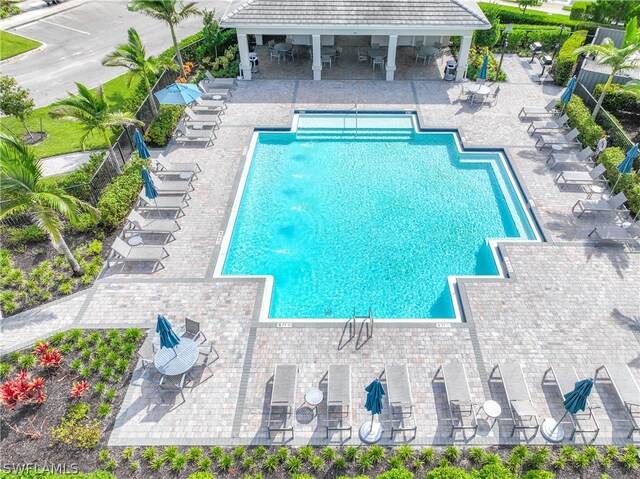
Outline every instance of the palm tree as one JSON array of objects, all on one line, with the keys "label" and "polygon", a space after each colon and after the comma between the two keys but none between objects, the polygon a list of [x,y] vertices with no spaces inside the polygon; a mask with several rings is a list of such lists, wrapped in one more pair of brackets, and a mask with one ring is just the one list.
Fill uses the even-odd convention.
[{"label": "palm tree", "polygon": [[637,94],[640,95],[640,80],[635,80],[628,82],[623,88],[626,90],[628,90]]},{"label": "palm tree", "polygon": [[186,4],[181,0],[131,0],[128,6],[130,11],[138,11],[152,18],[166,22],[170,29],[178,63],[183,77],[186,77],[182,58],[177,38],[175,32],[175,26],[190,16],[201,15],[201,11],[197,10],[195,2],[189,2]]},{"label": "palm tree", "polygon": [[157,107],[154,100],[151,82],[150,84],[149,77],[158,75],[163,69],[178,70],[177,66],[172,60],[160,57],[146,56],[146,51],[137,31],[133,28],[128,29],[128,42],[123,44],[117,45],[114,51],[107,55],[102,61],[102,65],[106,66],[121,67],[126,67],[129,71],[129,81],[128,86],[130,86],[134,78],[141,78],[147,89],[150,99],[151,107],[154,114],[158,113]]},{"label": "palm tree", "polygon": [[82,269],[67,245],[62,233],[63,227],[61,217],[74,221],[80,212],[85,211],[96,218],[100,215],[97,210],[87,203],[65,192],[52,182],[44,181],[41,166],[41,160],[37,157],[32,149],[14,138],[0,133],[0,188],[4,200],[0,204],[0,219],[17,214],[29,214],[35,224],[49,236],[55,247],[61,249],[75,274],[82,274]]},{"label": "palm tree", "polygon": [[59,100],[52,105],[56,108],[49,111],[49,115],[53,118],[80,122],[84,130],[81,139],[83,149],[86,140],[89,135],[97,131],[102,133],[113,161],[117,166],[117,160],[109,136],[110,127],[144,124],[134,117],[126,113],[117,111],[111,112],[105,97],[102,85],[98,86],[95,93],[84,85],[77,83],[78,95],[69,93],[70,98]]},{"label": "palm tree", "polygon": [[640,35],[637,29],[637,17],[634,17],[628,22],[622,47],[618,49],[610,38],[605,38],[601,45],[589,45],[581,47],[575,50],[574,54],[578,55],[583,53],[596,55],[598,63],[610,66],[612,70],[610,75],[602,90],[600,97],[591,117],[595,119],[611,84],[616,74],[621,71],[637,68],[640,64],[638,57],[640,50]]}]

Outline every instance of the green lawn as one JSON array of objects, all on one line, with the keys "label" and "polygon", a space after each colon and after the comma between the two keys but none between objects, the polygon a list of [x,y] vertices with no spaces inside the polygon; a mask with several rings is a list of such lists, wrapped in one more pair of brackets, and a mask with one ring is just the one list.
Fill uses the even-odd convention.
[{"label": "green lawn", "polygon": [[[30,129],[40,132],[40,119],[42,119],[42,129],[48,133],[48,138],[42,142],[34,146],[36,152],[41,158],[84,150],[80,142],[81,132],[81,127],[75,122],[63,120],[54,120],[49,117],[48,112],[52,107],[46,106],[34,110],[27,123]],[[129,88],[127,84],[128,77],[124,74],[104,84],[105,94],[110,105],[115,110],[122,109],[124,102],[134,94],[138,83],[134,81]],[[24,133],[24,129],[20,121],[14,118],[1,118],[0,124],[12,131],[18,137]],[[84,149],[88,150],[106,147],[104,140],[98,133],[89,137],[85,142]],[[115,133],[112,140],[116,139]]]},{"label": "green lawn", "polygon": [[41,43],[37,41],[0,30],[0,60],[4,60],[39,47]]}]

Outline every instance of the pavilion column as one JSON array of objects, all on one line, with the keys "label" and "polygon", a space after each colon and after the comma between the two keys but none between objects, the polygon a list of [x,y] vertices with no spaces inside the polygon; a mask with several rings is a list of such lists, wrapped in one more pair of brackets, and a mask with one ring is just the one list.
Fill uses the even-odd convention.
[{"label": "pavilion column", "polygon": [[312,54],[313,62],[312,60],[313,80],[321,80],[322,65],[321,52],[321,35],[312,35]]},{"label": "pavilion column", "polygon": [[263,35],[261,34],[255,34],[256,44],[256,45],[260,46],[264,45],[263,40]]},{"label": "pavilion column", "polygon": [[244,80],[251,80],[252,76],[251,69],[251,63],[249,57],[249,53],[248,38],[247,34],[237,33],[237,37],[238,41],[240,58],[241,61],[240,66],[243,76]]},{"label": "pavilion column", "polygon": [[462,81],[464,73],[467,67],[469,52],[472,40],[472,36],[463,36],[461,40],[456,77],[456,81]]},{"label": "pavilion column", "polygon": [[386,70],[386,81],[393,81],[396,68],[396,55],[398,39],[398,35],[389,35]]}]

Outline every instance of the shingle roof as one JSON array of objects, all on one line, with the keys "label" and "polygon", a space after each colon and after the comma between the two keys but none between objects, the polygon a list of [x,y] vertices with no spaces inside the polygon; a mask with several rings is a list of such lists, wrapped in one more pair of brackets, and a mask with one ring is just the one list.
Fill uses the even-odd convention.
[{"label": "shingle roof", "polygon": [[359,25],[378,26],[393,25],[420,26],[438,26],[453,25],[476,28],[489,27],[488,22],[477,5],[473,0],[247,0],[238,0],[232,3],[222,19],[224,26],[240,27],[244,25],[334,25],[338,26]]}]

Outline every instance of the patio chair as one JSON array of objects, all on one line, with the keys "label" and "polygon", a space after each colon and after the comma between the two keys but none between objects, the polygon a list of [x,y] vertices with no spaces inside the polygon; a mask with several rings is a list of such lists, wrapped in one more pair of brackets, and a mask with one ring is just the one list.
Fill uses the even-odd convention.
[{"label": "patio chair", "polygon": [[566,126],[566,124],[569,118],[566,113],[556,120],[539,121],[535,121],[530,124],[527,131],[531,134],[535,134],[539,130],[563,130]]},{"label": "patio chair", "polygon": [[150,177],[153,181],[158,193],[163,194],[188,194],[189,191],[193,191],[193,187],[190,180],[165,180],[161,179],[153,172],[149,172]]},{"label": "patio chair", "polygon": [[635,431],[640,431],[640,389],[626,364],[605,364],[597,369],[594,376],[594,380],[599,384],[603,379],[598,378],[598,374],[602,371],[605,371],[614,389],[617,396],[623,405],[628,419],[631,424],[631,429],[627,437],[630,439]]},{"label": "patio chair", "polygon": [[[556,384],[562,398],[568,393],[574,390],[575,384],[580,380],[574,367],[572,366],[553,366],[548,369],[544,373],[542,382],[544,385],[550,372],[552,374],[554,383]],[[585,433],[595,433],[594,440],[597,436],[600,429],[596,418],[593,413],[593,409],[588,402],[586,408],[588,412],[580,412],[573,414],[567,414],[572,426],[572,432],[569,440],[573,440],[576,432]],[[593,421],[595,428],[585,428],[581,426],[580,420]]]},{"label": "patio chair", "polygon": [[528,106],[522,107],[522,108],[518,115],[520,119],[528,117],[556,116],[558,113],[556,109],[557,101],[556,99],[552,99],[545,107]]},{"label": "patio chair", "polygon": [[602,176],[606,170],[605,166],[603,164],[599,164],[589,171],[571,171],[563,170],[555,180],[556,184],[560,184],[561,189],[568,185],[590,185],[600,183],[607,183],[607,179]]},{"label": "patio chair", "polygon": [[493,105],[497,103],[498,95],[500,91],[501,86],[497,86],[495,90],[486,97],[488,98],[484,101],[487,102],[491,105]]},{"label": "patio chair", "polygon": [[572,208],[572,213],[576,213],[576,209],[580,210],[578,217],[579,218],[585,213],[614,213],[617,217],[623,212],[629,211],[623,206],[627,199],[623,192],[621,192],[616,195],[607,199],[603,198],[595,200],[589,199],[579,199]]},{"label": "patio chair", "polygon": [[461,84],[461,91],[459,97],[459,99],[464,100],[470,100],[473,94],[473,93],[466,88],[465,88],[464,84]]},{"label": "patio chair", "polygon": [[169,256],[165,248],[161,246],[145,246],[145,245],[133,247],[120,238],[116,237],[111,247],[111,251],[107,259],[107,267],[109,268],[113,264],[129,262],[150,262],[154,263],[154,272],[156,271],[155,266],[160,265],[160,269],[165,268],[161,260]]},{"label": "patio chair", "polygon": [[506,363],[495,365],[489,376],[489,381],[496,379],[494,375],[497,370],[499,377],[503,384],[513,422],[512,437],[518,429],[531,429],[535,430],[534,437],[537,433],[539,428],[538,413],[533,405],[527,384],[520,364]]},{"label": "patio chair", "polygon": [[189,128],[182,122],[180,122],[176,130],[177,135],[175,138],[176,142],[188,142],[192,141],[201,142],[206,142],[206,146],[213,145],[213,140],[217,138],[213,129],[195,129]]},{"label": "patio chair", "polygon": [[195,111],[186,106],[185,111],[186,116],[185,120],[185,124],[187,120],[191,122],[208,125],[219,125],[221,122],[221,117],[222,111],[211,111],[202,109]]},{"label": "patio chair", "polygon": [[162,402],[166,402],[164,400],[163,393],[170,392],[178,392],[182,398],[184,404],[186,401],[183,391],[188,373],[183,374],[178,376],[162,376],[159,381],[158,385],[160,389],[160,395]]},{"label": "patio chair", "polygon": [[412,397],[408,368],[406,364],[400,365],[386,365],[384,373],[386,380],[387,391],[389,404],[392,417],[391,432],[391,438],[393,438],[394,432],[407,431],[413,431],[415,436],[417,429],[417,425],[413,411],[414,405]]},{"label": "patio chair", "polygon": [[198,164],[194,162],[186,163],[171,162],[161,154],[160,154],[155,161],[155,169],[154,171],[156,175],[160,176],[191,175],[189,179],[198,179],[196,175],[202,171]]},{"label": "patio chair", "polygon": [[142,365],[143,370],[147,371],[146,370],[149,365],[154,365],[154,358],[155,350],[153,343],[150,338],[147,338],[142,344],[140,348],[136,353],[140,360]]},{"label": "patio chair", "polygon": [[352,434],[351,405],[351,365],[330,365],[328,371],[327,396],[327,424],[326,437],[329,438],[329,431],[349,431],[349,438]]},{"label": "patio chair", "polygon": [[417,52],[416,55],[415,63],[417,63],[419,59],[423,59],[423,63],[427,64],[426,63],[428,56],[421,47]]},{"label": "patio chair", "polygon": [[552,152],[546,161],[549,168],[554,168],[556,164],[561,163],[578,164],[580,165],[593,164],[593,149],[586,147],[578,153],[568,153]]},{"label": "patio chair", "polygon": [[382,70],[383,68],[384,70],[385,62],[384,57],[380,56],[373,58],[373,70],[375,70],[376,66],[376,65],[380,65]]},{"label": "patio chair", "polygon": [[123,231],[136,234],[165,234],[169,235],[171,239],[175,239],[173,233],[181,229],[175,220],[171,219],[150,219],[144,218],[137,210],[132,210],[127,218],[128,222],[128,227]]},{"label": "patio chair", "polygon": [[[463,364],[459,363],[448,363],[438,367],[433,379],[435,381],[439,379],[440,372],[444,383],[451,424],[452,425],[451,436],[455,434],[456,429],[477,431],[477,421],[475,409],[475,403],[472,402],[465,369]],[[465,424],[465,418],[469,419],[470,424]]]},{"label": "patio chair", "polygon": [[198,84],[199,88],[203,91],[205,96],[210,96],[217,95],[222,96],[226,98],[231,98],[232,96],[231,89],[225,88],[218,88],[215,84],[205,83],[203,79]]},{"label": "patio chair", "polygon": [[331,69],[332,65],[332,59],[331,55],[321,55],[321,60],[323,68],[325,64],[328,64],[330,69]]},{"label": "patio chair", "polygon": [[194,340],[192,341],[197,341],[201,337],[203,338],[203,342],[208,340],[200,328],[200,323],[185,317],[185,323],[183,328],[183,332],[181,333],[181,337],[185,337]]},{"label": "patio chair", "polygon": [[380,47],[380,43],[376,43],[378,42],[374,43],[371,43],[371,48],[374,49],[379,49]]},{"label": "patio chair", "polygon": [[335,49],[335,53],[334,58],[336,61],[342,57],[343,51],[343,47],[341,46],[336,46]]},{"label": "patio chair", "polygon": [[358,50],[357,55],[358,62],[368,62],[369,60],[368,55],[359,51]]},{"label": "patio chair", "polygon": [[276,366],[273,383],[267,424],[269,439],[272,432],[285,432],[290,431],[293,439],[294,433],[294,419],[295,395],[297,383],[297,365],[284,365],[280,364]]},{"label": "patio chair", "polygon": [[568,145],[580,147],[581,145],[576,139],[580,133],[575,127],[569,132],[565,135],[553,136],[545,135],[541,135],[535,145],[539,149],[541,150],[546,147],[550,147],[553,145]]},{"label": "patio chair", "polygon": [[206,348],[199,348],[199,355],[193,368],[199,368],[208,369],[213,376],[213,371],[210,366],[220,358],[219,354],[212,343],[208,343]]},{"label": "patio chair", "polygon": [[640,225],[631,223],[628,226],[595,227],[588,235],[589,238],[595,240],[597,245],[604,243],[615,244],[636,244],[640,238]]},{"label": "patio chair", "polygon": [[148,198],[142,189],[138,197],[138,202],[136,209],[144,211],[154,210],[161,211],[178,211],[180,215],[184,214],[183,208],[189,206],[186,198],[186,194],[181,197],[179,196],[166,196],[160,195],[153,199]]}]

